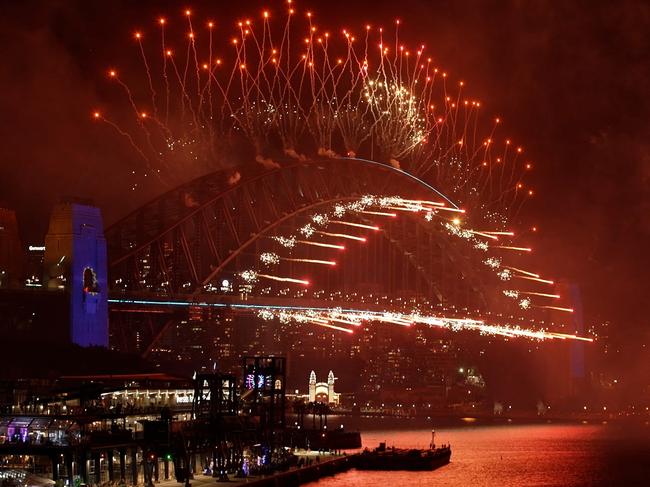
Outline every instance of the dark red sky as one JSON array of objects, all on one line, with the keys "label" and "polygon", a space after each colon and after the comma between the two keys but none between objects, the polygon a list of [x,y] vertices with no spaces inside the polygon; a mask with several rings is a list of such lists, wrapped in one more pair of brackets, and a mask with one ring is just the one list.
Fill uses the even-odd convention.
[{"label": "dark red sky", "polygon": [[[534,179],[538,197],[527,207],[527,217],[541,228],[537,253],[554,275],[580,283],[589,320],[611,318],[622,335],[649,329],[644,306],[648,300],[650,212],[650,4],[642,2],[554,1],[385,1],[363,2],[331,0],[324,2],[297,2],[298,8],[312,8],[323,25],[361,27],[367,23],[390,25],[397,16],[403,20],[405,37],[424,43],[439,65],[444,66],[453,78],[466,80],[468,91],[484,102],[486,112],[502,115],[507,133],[524,146],[536,169]],[[63,0],[56,2],[3,2],[0,8],[0,115],[0,201],[18,211],[24,238],[35,242],[44,233],[50,208],[63,194],[91,197],[103,208],[107,221],[114,221],[149,195],[129,195],[123,180],[135,158],[114,136],[89,121],[90,111],[104,99],[106,67],[118,63],[133,46],[129,39],[134,29],[148,25],[161,14],[176,16],[188,5],[201,17],[229,22],[242,14],[256,14],[265,6],[277,11],[285,9],[281,2],[229,2],[211,1],[179,2]]]}]

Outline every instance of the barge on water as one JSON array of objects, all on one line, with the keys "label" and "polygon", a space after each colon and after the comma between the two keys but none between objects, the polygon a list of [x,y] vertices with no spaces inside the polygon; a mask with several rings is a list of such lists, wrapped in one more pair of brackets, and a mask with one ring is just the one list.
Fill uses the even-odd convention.
[{"label": "barge on water", "polygon": [[432,441],[429,449],[416,449],[386,448],[386,442],[380,443],[379,447],[371,451],[367,449],[360,453],[357,457],[357,468],[363,470],[396,470],[429,471],[434,470],[449,463],[451,455],[451,450],[450,445],[444,445],[436,449],[434,442],[434,432],[432,432]]},{"label": "barge on water", "polygon": [[428,450],[386,448],[383,442],[378,449],[371,451],[364,451],[358,455],[356,467],[361,470],[396,470],[429,471],[434,470],[449,463],[451,455],[451,450],[449,446]]}]

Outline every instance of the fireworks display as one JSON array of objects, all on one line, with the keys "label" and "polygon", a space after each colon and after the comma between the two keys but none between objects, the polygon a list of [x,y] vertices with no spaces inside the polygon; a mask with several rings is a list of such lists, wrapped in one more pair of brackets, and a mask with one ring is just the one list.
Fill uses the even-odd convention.
[{"label": "fireworks display", "polygon": [[[304,288],[313,284],[308,275],[296,275],[295,264],[306,274],[310,266],[337,267],[334,252],[365,243],[380,233],[386,219],[419,218],[450,239],[465,240],[470,250],[481,253],[480,261],[504,288],[498,295],[515,300],[517,310],[545,309],[571,313],[571,308],[545,304],[550,299],[560,299],[560,295],[528,289],[511,289],[516,284],[554,284],[537,273],[506,265],[511,257],[533,252],[530,247],[520,245],[509,223],[515,219],[525,198],[535,193],[523,183],[523,175],[532,165],[522,158],[523,149],[497,136],[498,118],[489,121],[481,115],[482,103],[466,95],[463,81],[453,82],[433,61],[424,45],[408,46],[400,41],[399,23],[389,29],[364,25],[359,29],[326,28],[319,26],[313,13],[300,11],[290,2],[283,12],[264,11],[216,29],[214,22],[197,20],[190,10],[182,18],[158,19],[155,26],[133,34],[145,78],[111,67],[108,77],[124,95],[128,117],[121,106],[117,114],[95,112],[93,117],[106,123],[132,145],[142,164],[134,174],[155,177],[172,186],[208,172],[253,160],[272,171],[289,162],[333,158],[366,158],[406,171],[435,189],[440,198],[414,199],[397,195],[368,195],[336,202],[311,214],[288,234],[267,236],[271,247],[255,256],[262,268],[236,272],[249,294],[262,279]],[[495,335],[536,339],[577,338],[572,335],[491,324],[479,320],[428,315],[385,313],[368,317],[361,312],[263,311],[260,317],[309,323],[346,332],[368,320],[405,326],[416,324]],[[302,246],[319,247],[318,258],[299,256]],[[282,268],[282,275],[271,274],[271,269],[286,263]],[[239,182],[230,174],[229,185]]]},{"label": "fireworks display", "polygon": [[[377,225],[336,220],[343,215],[363,216],[364,220],[385,217],[385,209],[403,210],[423,217],[427,224],[445,233],[450,237],[468,240],[478,251],[498,253],[504,249],[519,248],[509,245],[494,245],[504,239],[514,239],[514,231],[474,231],[465,229],[460,221],[449,223],[445,212],[448,208],[442,203],[410,200],[395,196],[364,195],[345,203],[335,203],[330,208],[311,215],[308,220],[314,222],[324,229],[343,224],[367,232],[366,236],[350,235],[318,230],[310,223],[296,228],[296,232],[309,239],[315,239],[323,236],[343,240],[352,237],[361,244],[381,228]],[[442,317],[435,315],[426,315],[419,312],[399,313],[385,311],[380,313],[355,310],[344,312],[338,308],[334,310],[308,310],[292,311],[282,310],[277,313],[267,310],[260,312],[259,316],[265,319],[279,318],[283,321],[295,321],[299,323],[308,323],[349,333],[353,330],[340,325],[360,326],[364,321],[388,323],[400,326],[422,325],[435,326],[453,331],[472,330],[483,334],[515,338],[520,337],[538,340],[559,339],[590,340],[586,338],[540,329],[524,328],[520,326],[489,324],[481,319]],[[506,265],[507,255],[489,255],[481,262],[503,282],[510,282],[515,278],[548,283],[553,282],[542,278],[539,274]],[[561,295],[528,290],[502,289],[503,296],[515,300],[519,310],[544,309],[572,313],[573,309],[533,302],[533,298],[542,299],[559,299]],[[335,265],[335,261],[282,256],[271,252],[265,252],[260,255],[260,261],[267,266],[277,265],[282,261]],[[278,281],[298,283],[304,286],[312,284],[308,280],[273,276],[249,269],[240,275],[246,282],[253,283],[260,277]],[[295,236],[276,236],[272,238],[289,252],[294,251],[295,243],[302,242],[337,249],[340,245],[308,240],[296,240]],[[293,242],[288,247],[285,242]]]},{"label": "fireworks display", "polygon": [[94,118],[106,123],[132,145],[142,164],[133,171],[136,178],[153,176],[173,186],[204,173],[252,159],[270,169],[279,167],[283,160],[308,160],[315,157],[363,157],[399,167],[445,191],[466,208],[479,208],[496,219],[516,214],[526,196],[533,195],[522,178],[532,165],[522,157],[523,149],[496,135],[500,119],[481,115],[482,103],[466,94],[464,81],[451,81],[424,44],[408,46],[400,40],[400,23],[383,26],[362,25],[355,29],[319,25],[314,14],[289,3],[284,9],[263,11],[218,25],[187,10],[180,16],[152,19],[148,27],[133,33],[133,55],[142,65],[141,72],[123,72],[117,67],[107,68],[108,78],[124,96],[124,105],[93,113]]},{"label": "fireworks display", "polygon": [[294,321],[300,323],[308,323],[335,329],[349,333],[354,333],[354,328],[345,327],[332,325],[332,322],[346,324],[353,327],[358,327],[365,323],[377,322],[394,324],[400,326],[412,326],[417,324],[446,329],[456,332],[465,330],[476,331],[483,335],[500,336],[511,338],[526,338],[536,340],[550,340],[557,339],[566,340],[593,341],[593,339],[580,336],[543,330],[531,330],[512,325],[499,325],[489,324],[481,320],[469,319],[462,319],[412,313],[407,314],[383,312],[372,312],[357,310],[343,310],[339,308],[328,310],[303,309],[295,311],[278,308],[272,308],[258,311],[258,317],[267,320],[276,318],[283,322]]}]

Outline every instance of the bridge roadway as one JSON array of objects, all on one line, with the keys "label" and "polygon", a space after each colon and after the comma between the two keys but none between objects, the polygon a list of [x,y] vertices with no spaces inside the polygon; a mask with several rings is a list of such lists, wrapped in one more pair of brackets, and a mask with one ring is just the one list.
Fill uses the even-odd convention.
[{"label": "bridge roadway", "polygon": [[[199,297],[190,295],[182,297],[167,298],[153,294],[131,294],[127,296],[113,293],[108,300],[111,311],[130,312],[142,312],[165,309],[199,307],[210,307],[227,309],[243,312],[254,312],[264,309],[271,309],[293,311],[307,310],[320,311],[328,311],[337,308],[347,311],[360,311],[375,314],[383,314],[390,306],[393,312],[408,312],[413,308],[404,304],[396,303],[391,304],[362,301],[323,300],[323,298],[260,296],[238,295],[204,294]],[[412,298],[398,298],[404,303],[410,302]],[[441,309],[446,315],[459,313]]]},{"label": "bridge roadway", "polygon": [[[409,324],[401,319],[399,323],[388,317],[381,316],[388,311],[406,314],[412,312],[415,301],[412,296],[408,297],[393,298],[390,303],[378,302],[375,298],[371,302],[327,299],[310,297],[291,297],[209,294],[166,297],[149,293],[135,293],[123,294],[113,293],[109,299],[109,309],[112,314],[129,315],[127,314],[155,315],[163,319],[160,328],[153,332],[153,336],[144,348],[143,356],[147,356],[155,347],[158,341],[172,324],[179,319],[179,313],[186,313],[195,308],[212,308],[239,314],[255,314],[262,310],[295,312],[320,311],[327,312],[335,309],[372,315],[376,315],[376,321],[390,321],[400,325]],[[455,319],[467,319],[470,313],[463,309],[446,309],[439,306],[428,310],[423,310],[426,314]],[[475,311],[473,319],[480,314]],[[490,316],[492,322],[496,317]],[[401,302],[395,303],[398,298]]]}]

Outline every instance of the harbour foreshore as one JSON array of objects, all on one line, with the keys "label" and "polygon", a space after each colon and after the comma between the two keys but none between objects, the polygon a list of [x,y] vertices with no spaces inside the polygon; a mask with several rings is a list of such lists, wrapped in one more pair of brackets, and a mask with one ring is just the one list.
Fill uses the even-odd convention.
[{"label": "harbour foreshore", "polygon": [[[191,482],[191,487],[205,487],[219,485],[228,485],[234,487],[245,485],[251,487],[293,487],[317,480],[321,478],[349,470],[355,466],[355,459],[358,453],[354,453],[347,455],[316,455],[312,452],[310,455],[297,455],[312,461],[308,464],[300,467],[293,467],[288,470],[267,475],[262,475],[239,478],[232,477],[227,481],[220,481],[216,478],[206,475],[195,475]],[[158,487],[169,487],[182,485],[172,479],[154,484]]]}]

